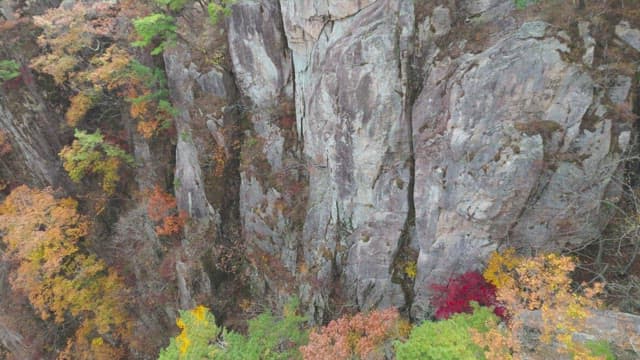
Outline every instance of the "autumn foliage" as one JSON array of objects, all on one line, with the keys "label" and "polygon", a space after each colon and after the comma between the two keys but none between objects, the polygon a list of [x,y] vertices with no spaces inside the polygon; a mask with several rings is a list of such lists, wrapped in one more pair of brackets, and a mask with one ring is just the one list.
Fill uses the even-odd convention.
[{"label": "autumn foliage", "polygon": [[168,100],[168,93],[163,73],[145,66],[138,62],[128,49],[127,32],[122,30],[122,24],[127,18],[120,15],[120,5],[103,2],[88,4],[79,2],[69,9],[62,7],[48,10],[44,15],[34,17],[34,23],[44,31],[38,40],[39,45],[48,51],[32,60],[31,65],[37,71],[51,75],[56,83],[74,92],[65,116],[68,124],[74,126],[81,122],[93,107],[118,105],[129,106],[130,115],[138,121],[138,131],[147,139],[170,126],[174,111]]},{"label": "autumn foliage", "polygon": [[383,310],[374,310],[368,314],[360,313],[353,316],[346,316],[333,321],[319,330],[313,330],[309,336],[309,344],[299,348],[305,360],[316,360],[332,359],[336,360],[358,358],[362,359],[375,358],[382,358],[381,354],[382,348],[386,341],[397,338],[403,327],[398,311],[394,308]]},{"label": "autumn foliage", "polygon": [[5,131],[0,130],[0,157],[4,156],[10,153],[11,153],[12,149],[11,143],[9,141]]},{"label": "autumn foliage", "polygon": [[[65,354],[74,354],[73,358],[102,358],[96,354],[107,354],[113,358],[121,358],[124,353],[120,348],[128,335],[128,317],[124,308],[126,291],[120,277],[95,256],[81,248],[81,239],[88,234],[89,224],[76,210],[77,204],[72,198],[55,199],[50,190],[36,190],[22,186],[13,190],[0,207],[0,230],[6,250],[2,256],[16,266],[10,274],[10,282],[14,290],[25,295],[43,320],[51,320],[58,324],[67,324],[71,318],[79,324],[74,338],[69,340]],[[66,358],[64,354],[59,358]]]},{"label": "autumn foliage", "polygon": [[581,291],[574,290],[570,274],[576,268],[572,258],[555,254],[541,254],[531,258],[518,257],[512,249],[501,253],[494,253],[483,276],[497,287],[497,299],[509,315],[508,332],[495,329],[484,335],[475,334],[475,341],[489,349],[485,355],[490,359],[518,358],[521,353],[521,346],[518,336],[523,330],[523,316],[534,310],[539,310],[541,317],[540,338],[543,344],[558,343],[557,351],[564,354],[571,354],[574,358],[585,359],[598,359],[588,348],[573,340],[573,334],[583,329],[591,311],[599,306],[596,297],[603,289],[603,285],[598,283],[588,286],[583,283]]},{"label": "autumn foliage", "polygon": [[147,211],[150,219],[158,224],[155,228],[156,234],[163,236],[170,236],[178,234],[182,229],[186,221],[187,216],[184,211],[178,211],[175,197],[163,191],[159,186],[155,186],[153,190],[150,193],[147,207]]},{"label": "autumn foliage", "polygon": [[222,331],[215,323],[215,319],[208,309],[201,305],[191,310],[185,311],[180,311],[180,317],[175,321],[180,330],[180,334],[170,340],[169,346],[161,351],[159,355],[159,360],[165,360],[212,359],[220,350],[211,340],[216,338]]},{"label": "autumn foliage", "polygon": [[486,281],[479,272],[471,271],[458,276],[450,280],[448,284],[442,285],[433,285],[432,287],[436,294],[432,300],[437,310],[435,314],[436,319],[447,319],[452,315],[458,313],[471,313],[473,309],[470,302],[477,302],[479,305],[487,307],[494,307],[495,314],[501,317],[505,317],[504,308],[497,303],[496,298],[496,287],[492,284]]},{"label": "autumn foliage", "polygon": [[119,170],[124,164],[133,165],[134,161],[132,157],[119,147],[106,141],[99,131],[91,134],[76,129],[75,134],[76,139],[71,146],[66,146],[60,151],[59,155],[63,160],[63,166],[73,181],[79,182],[88,175],[97,175],[100,179],[101,186],[105,193],[109,195],[113,194],[120,179]]}]

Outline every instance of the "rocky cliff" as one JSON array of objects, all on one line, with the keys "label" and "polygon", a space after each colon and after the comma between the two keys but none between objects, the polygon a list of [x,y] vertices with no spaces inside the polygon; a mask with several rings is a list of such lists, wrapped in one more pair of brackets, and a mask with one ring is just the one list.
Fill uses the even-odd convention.
[{"label": "rocky cliff", "polygon": [[[196,302],[229,301],[243,296],[261,304],[281,304],[293,294],[300,297],[309,314],[317,321],[327,320],[344,308],[360,310],[393,305],[419,319],[428,316],[432,284],[446,282],[451,276],[481,267],[490,253],[500,247],[514,247],[524,253],[575,248],[598,238],[610,215],[604,204],[617,202],[625,162],[635,145],[635,120],[640,52],[640,13],[632,2],[542,2],[534,9],[516,9],[513,0],[414,1],[398,0],[237,0],[223,23],[212,27],[200,6],[187,7],[178,18],[178,41],[162,55],[175,114],[175,142],[159,145],[129,131],[129,144],[140,166],[134,170],[135,190],[172,181],[178,204],[191,218],[181,242],[171,249],[159,242],[139,205],[127,205],[112,214],[105,237],[122,253],[144,255],[149,263],[127,260],[136,275],[138,292],[148,288],[165,295],[164,280],[153,271],[171,257],[175,303],[147,320],[147,328],[159,327],[180,308],[192,307]],[[63,117],[43,79],[19,89],[0,88],[0,123],[13,144],[12,161],[0,161],[1,178],[38,185],[60,186],[72,192],[56,154],[69,139],[69,131],[59,130]],[[0,321],[0,339],[7,348],[19,346],[21,340]],[[239,263],[246,264],[241,273],[233,272]]]},{"label": "rocky cliff", "polygon": [[[515,10],[512,1],[466,1],[457,5],[383,0],[344,2],[319,1],[241,2],[235,8],[229,28],[230,55],[239,88],[259,115],[251,115],[253,141],[261,146],[258,153],[243,152],[243,156],[262,157],[269,167],[241,169],[240,204],[244,242],[279,261],[283,271],[296,278],[297,290],[320,318],[330,306],[331,296],[340,293],[346,304],[362,309],[391,305],[407,308],[419,318],[428,310],[430,287],[460,272],[480,267],[488,254],[499,246],[511,246],[527,252],[576,247],[598,236],[607,217],[601,203],[615,199],[619,189],[613,178],[621,174],[623,159],[632,139],[634,124],[624,120],[622,109],[632,109],[636,54],[629,23],[623,17],[604,19],[583,17],[567,22]],[[263,115],[280,102],[294,96],[296,129],[289,140],[277,119]],[[282,177],[299,177],[305,184],[296,203],[287,202],[286,184],[276,182]],[[278,291],[277,281],[262,270],[255,274],[269,284],[263,291]],[[576,10],[567,4],[546,9],[549,13]],[[610,46],[629,57],[619,58],[604,51],[602,46]],[[417,263],[415,278],[403,271],[413,262]],[[255,12],[274,20],[265,28]],[[304,200],[304,218],[296,206]],[[284,209],[274,206],[280,198]]]}]

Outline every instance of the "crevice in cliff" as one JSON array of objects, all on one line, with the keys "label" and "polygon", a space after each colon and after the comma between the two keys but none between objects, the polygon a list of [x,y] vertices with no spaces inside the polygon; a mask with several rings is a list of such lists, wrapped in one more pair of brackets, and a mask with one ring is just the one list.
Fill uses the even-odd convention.
[{"label": "crevice in cliff", "polygon": [[[409,65],[415,61],[416,54],[412,52],[411,48],[403,50],[401,44],[401,30],[399,26],[396,31],[396,43],[399,59],[399,70],[403,91],[402,101],[404,110],[403,116],[407,129],[407,139],[409,154],[406,160],[409,173],[409,180],[407,188],[407,201],[408,207],[407,216],[398,244],[398,250],[393,260],[392,275],[392,282],[400,285],[404,295],[404,305],[399,310],[409,316],[415,295],[414,288],[417,266],[418,251],[412,245],[415,235],[415,219],[416,215],[414,191],[415,187],[415,156],[413,138],[413,105],[417,96],[419,87],[416,78],[420,78],[415,68]],[[410,44],[415,42],[415,30],[413,34],[408,40]],[[415,15],[414,17],[414,29],[415,27]]]},{"label": "crevice in cliff", "polygon": [[411,143],[411,151],[410,156],[407,160],[410,173],[410,177],[407,194],[408,208],[407,216],[399,241],[397,254],[393,260],[392,277],[392,282],[399,284],[401,286],[404,296],[404,304],[399,310],[408,315],[412,305],[415,295],[414,288],[417,265],[418,252],[411,246],[415,232],[415,210],[414,197],[415,175],[415,161],[413,153],[413,147]]},{"label": "crevice in cliff", "polygon": [[212,307],[217,320],[229,326],[237,325],[242,312],[238,305],[244,299],[249,297],[248,283],[242,269],[247,266],[246,245],[242,236],[242,227],[240,210],[241,164],[241,145],[245,139],[245,132],[248,122],[248,108],[237,87],[235,75],[230,69],[225,76],[225,83],[228,93],[227,98],[231,105],[225,107],[223,118],[223,126],[221,131],[228,146],[228,155],[225,160],[223,169],[221,174],[216,174],[216,169],[212,169],[213,174],[207,174],[208,179],[207,198],[213,199],[220,216],[220,225],[216,228],[215,244],[203,257],[203,262],[207,275],[211,282],[212,299],[216,305]]},{"label": "crevice in cliff", "polygon": [[[629,154],[636,154],[640,153],[640,145],[639,141],[640,135],[640,68],[634,77],[635,79],[630,96],[632,97],[631,104],[631,113],[636,116],[632,126],[632,138],[631,143],[635,144],[628,150]],[[632,188],[636,188],[640,186],[640,159],[631,155],[631,159],[627,162],[625,171],[629,177],[628,186]]]}]

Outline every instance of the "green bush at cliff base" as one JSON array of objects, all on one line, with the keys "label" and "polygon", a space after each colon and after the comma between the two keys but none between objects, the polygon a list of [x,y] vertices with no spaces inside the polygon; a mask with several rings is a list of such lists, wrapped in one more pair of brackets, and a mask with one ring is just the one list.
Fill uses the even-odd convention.
[{"label": "green bush at cliff base", "polygon": [[278,360],[301,359],[299,347],[307,343],[308,332],[301,329],[306,319],[296,314],[298,302],[295,298],[285,308],[283,317],[279,318],[268,312],[264,313],[249,321],[249,327],[247,336],[232,332],[226,335],[225,340],[227,344],[225,352],[221,354],[220,359],[237,360]]},{"label": "green bush at cliff base", "polygon": [[395,343],[396,354],[397,360],[411,360],[415,359],[434,360],[466,360],[485,359],[484,350],[473,341],[469,329],[473,328],[481,332],[485,332],[498,325],[499,319],[490,308],[480,307],[475,302],[473,306],[474,310],[472,314],[455,314],[446,320],[434,322],[426,321],[412,330],[407,341]]},{"label": "green bush at cliff base", "polygon": [[155,0],[157,4],[167,6],[170,10],[175,11],[180,11],[186,4],[189,0]]},{"label": "green bush at cliff base", "polygon": [[296,314],[299,303],[297,299],[292,299],[285,308],[283,317],[278,317],[269,312],[264,313],[255,318],[248,321],[249,328],[247,336],[233,332],[229,332],[223,328],[216,325],[214,317],[206,307],[200,306],[188,311],[180,311],[180,316],[176,322],[181,331],[179,335],[171,339],[169,345],[159,353],[159,360],[221,359],[226,360],[278,360],[301,359],[299,347],[306,344],[308,340],[308,332],[302,329],[305,318]]},{"label": "green bush at cliff base", "polygon": [[220,336],[224,336],[224,330],[218,327],[215,322],[215,318],[205,306],[199,306],[191,310],[179,312],[180,316],[176,322],[177,326],[181,329],[181,333],[170,340],[170,344],[164,349],[162,349],[159,355],[159,360],[176,360],[199,359],[212,359],[222,350],[216,344],[216,339]]}]

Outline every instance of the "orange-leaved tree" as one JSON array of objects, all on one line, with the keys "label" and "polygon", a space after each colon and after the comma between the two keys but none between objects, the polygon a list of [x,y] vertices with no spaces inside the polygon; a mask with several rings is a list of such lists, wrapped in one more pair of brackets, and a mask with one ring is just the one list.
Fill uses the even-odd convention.
[{"label": "orange-leaved tree", "polygon": [[410,325],[401,319],[396,308],[390,308],[383,310],[375,310],[367,314],[359,313],[353,316],[346,316],[332,321],[318,331],[314,329],[309,336],[309,344],[299,348],[305,360],[318,360],[325,359],[344,360],[356,358],[363,359],[380,358],[384,351],[383,347],[391,341],[407,334],[410,329]]},{"label": "orange-leaved tree", "polygon": [[[120,14],[121,9],[119,3],[97,2],[90,4],[79,2],[70,8],[61,7],[49,10],[43,15],[34,17],[34,23],[44,30],[37,41],[46,52],[32,60],[31,65],[37,71],[51,75],[57,84],[73,92],[66,114],[67,123],[71,126],[75,126],[85,118],[91,109],[100,108],[103,119],[109,110],[128,103],[130,115],[138,121],[138,130],[144,137],[148,138],[169,127],[175,111],[169,103],[166,81],[163,73],[145,66],[136,61],[128,47],[127,17]],[[120,115],[117,111],[114,116]]]},{"label": "orange-leaved tree", "polygon": [[156,185],[150,193],[147,207],[147,211],[150,219],[158,224],[155,228],[156,233],[159,235],[166,236],[177,235],[182,229],[186,221],[187,216],[185,212],[177,210],[177,205],[175,197],[165,192],[157,185]]},{"label": "orange-leaved tree", "polygon": [[43,320],[51,320],[58,324],[79,323],[74,337],[69,340],[65,354],[74,354],[73,358],[111,359],[124,357],[123,344],[129,334],[128,317],[124,307],[126,290],[119,276],[94,255],[81,248],[81,239],[88,234],[89,224],[85,218],[77,212],[77,202],[70,198],[56,199],[50,190],[41,190],[20,186],[12,191],[0,206],[0,232],[6,248],[4,257],[16,265],[10,276],[10,282],[14,290],[25,295]]}]

